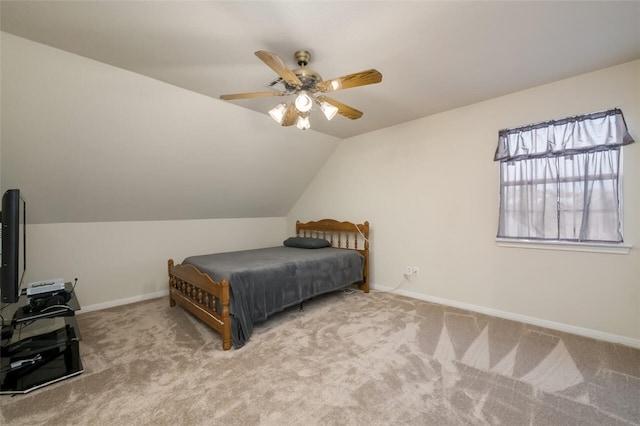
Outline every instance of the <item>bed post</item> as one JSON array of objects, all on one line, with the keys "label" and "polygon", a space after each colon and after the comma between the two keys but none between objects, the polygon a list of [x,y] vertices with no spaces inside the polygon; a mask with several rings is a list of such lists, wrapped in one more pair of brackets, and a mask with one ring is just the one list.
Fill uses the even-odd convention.
[{"label": "bed post", "polygon": [[230,301],[230,288],[228,280],[222,280],[221,285],[222,290],[220,299],[221,305],[221,314],[223,325],[221,333],[223,350],[227,350],[231,349],[232,344],[231,335],[231,324],[229,307]]}]

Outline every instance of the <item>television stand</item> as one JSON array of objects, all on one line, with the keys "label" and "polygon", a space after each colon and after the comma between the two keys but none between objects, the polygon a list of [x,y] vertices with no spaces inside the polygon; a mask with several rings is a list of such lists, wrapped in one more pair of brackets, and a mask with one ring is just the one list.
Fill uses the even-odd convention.
[{"label": "television stand", "polygon": [[[0,348],[0,394],[11,394],[26,393],[59,381],[83,373],[83,368],[79,352],[80,331],[74,313],[81,308],[77,298],[73,292],[70,300],[61,308],[31,311],[23,308],[29,305],[26,294],[22,294],[18,302],[5,307],[2,312],[5,321],[2,325],[2,344]],[[71,283],[66,283],[65,288],[68,293],[72,291]]]}]

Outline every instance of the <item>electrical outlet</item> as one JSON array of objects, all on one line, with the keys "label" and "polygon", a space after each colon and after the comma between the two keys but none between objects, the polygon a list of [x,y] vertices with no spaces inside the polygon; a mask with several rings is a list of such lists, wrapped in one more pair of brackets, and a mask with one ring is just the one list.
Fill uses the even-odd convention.
[{"label": "electrical outlet", "polygon": [[405,272],[404,275],[408,277],[414,276],[418,276],[419,272],[419,268],[414,266],[408,266],[405,268]]}]

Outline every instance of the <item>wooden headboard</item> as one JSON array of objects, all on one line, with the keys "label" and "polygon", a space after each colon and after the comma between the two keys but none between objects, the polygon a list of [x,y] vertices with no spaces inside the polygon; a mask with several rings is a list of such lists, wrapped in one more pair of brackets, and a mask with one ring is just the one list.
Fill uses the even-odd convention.
[{"label": "wooden headboard", "polygon": [[317,221],[312,221],[304,223],[296,221],[296,236],[302,237],[323,238],[330,242],[332,247],[355,250],[362,254],[365,259],[363,271],[364,280],[363,283],[358,285],[360,289],[366,293],[369,293],[369,222],[367,221],[361,224],[357,224],[346,221],[341,222],[333,219],[325,219]]}]

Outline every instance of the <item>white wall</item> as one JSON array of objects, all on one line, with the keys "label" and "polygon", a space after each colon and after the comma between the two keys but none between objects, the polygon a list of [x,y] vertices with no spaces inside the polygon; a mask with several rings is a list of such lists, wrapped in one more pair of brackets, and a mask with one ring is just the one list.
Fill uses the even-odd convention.
[{"label": "white wall", "polygon": [[[640,60],[635,61],[384,129],[343,141],[288,215],[288,227],[292,230],[294,221],[323,217],[357,221],[370,220],[372,228],[372,281],[374,288],[398,287],[407,294],[525,319],[620,337],[620,341],[640,345],[640,143],[624,148],[624,198],[625,240],[635,246],[628,255],[567,252],[498,247],[495,242],[499,195],[498,164],[492,161],[499,129],[617,107],[622,108],[631,135],[640,141]],[[406,266],[419,266],[420,275],[407,282],[402,275]]]},{"label": "white wall", "polygon": [[266,247],[282,244],[286,236],[286,218],[241,219],[223,219],[174,221],[42,224],[28,226],[27,253],[28,264],[25,282],[61,277],[71,281],[78,277],[76,290],[84,311],[160,296],[168,292],[167,260],[172,258],[177,264],[190,255]]}]

